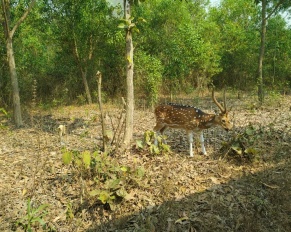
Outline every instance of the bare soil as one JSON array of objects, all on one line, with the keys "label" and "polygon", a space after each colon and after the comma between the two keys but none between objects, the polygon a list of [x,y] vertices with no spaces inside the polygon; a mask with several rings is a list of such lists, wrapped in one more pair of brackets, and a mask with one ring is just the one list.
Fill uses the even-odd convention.
[{"label": "bare soil", "polygon": [[[72,166],[63,165],[62,156],[64,150],[87,151],[93,152],[99,149],[102,143],[100,113],[97,106],[72,106],[32,112],[26,120],[26,127],[16,130],[4,115],[0,116],[0,231],[24,231],[22,227],[14,223],[27,214],[27,200],[32,199],[34,209],[43,204],[48,204],[47,213],[43,219],[47,225],[47,229],[43,229],[35,222],[31,231],[186,231],[291,231],[291,160],[290,156],[291,142],[291,96],[286,96],[274,101],[268,99],[267,106],[257,107],[255,101],[250,98],[242,100],[231,98],[228,104],[233,106],[232,111],[234,130],[228,133],[219,128],[210,129],[205,132],[207,156],[201,155],[198,142],[195,151],[194,159],[189,157],[187,140],[183,131],[171,130],[167,131],[168,143],[173,151],[169,154],[157,155],[135,149],[135,140],[143,138],[144,131],[153,129],[155,123],[153,111],[137,109],[135,113],[134,136],[132,147],[126,152],[116,153],[111,158],[122,165],[143,167],[145,171],[142,181],[126,190],[130,196],[119,202],[115,210],[111,210],[96,200],[86,201],[86,194],[90,189],[90,180],[83,184],[76,178]],[[120,110],[117,106],[107,105],[105,111],[109,113],[107,125],[116,127]],[[237,148],[255,150],[255,158],[251,160],[239,155]],[[204,110],[214,108],[209,98],[204,98],[195,105]],[[68,126],[69,132],[64,138],[61,145],[57,127],[64,124]],[[84,186],[87,191],[83,192]]]}]

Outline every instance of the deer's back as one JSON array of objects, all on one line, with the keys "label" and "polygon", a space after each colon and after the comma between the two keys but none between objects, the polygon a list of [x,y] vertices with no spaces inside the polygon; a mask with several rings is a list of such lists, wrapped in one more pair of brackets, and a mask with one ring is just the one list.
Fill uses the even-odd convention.
[{"label": "deer's back", "polygon": [[178,105],[170,103],[171,104],[161,105],[156,107],[155,110],[155,114],[157,122],[158,123],[162,123],[167,125],[171,127],[192,127],[188,129],[192,129],[198,126],[200,119],[205,115],[206,115],[204,112],[197,108],[192,106],[184,105]]}]

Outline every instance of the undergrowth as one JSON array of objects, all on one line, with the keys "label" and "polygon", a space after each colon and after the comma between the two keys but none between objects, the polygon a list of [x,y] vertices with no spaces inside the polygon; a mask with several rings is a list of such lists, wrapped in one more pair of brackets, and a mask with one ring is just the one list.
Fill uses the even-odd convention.
[{"label": "undergrowth", "polygon": [[119,164],[117,159],[113,158],[107,154],[97,151],[92,153],[88,151],[81,152],[75,151],[71,151],[65,150],[62,157],[64,165],[70,165],[76,179],[80,179],[84,184],[81,186],[83,195],[80,196],[81,200],[84,199],[94,204],[98,203],[102,204],[107,208],[114,210],[117,204],[123,200],[129,198],[128,190],[135,187],[142,185],[142,181],[145,173],[144,168],[135,164],[128,166]]}]

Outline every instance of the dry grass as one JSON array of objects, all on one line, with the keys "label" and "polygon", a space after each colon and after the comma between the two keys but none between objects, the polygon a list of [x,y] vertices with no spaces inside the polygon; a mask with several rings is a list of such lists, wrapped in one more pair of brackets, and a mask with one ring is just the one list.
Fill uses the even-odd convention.
[{"label": "dry grass", "polygon": [[[290,109],[291,97],[285,97],[261,109],[249,100],[239,101],[233,98],[228,101],[233,107],[235,126],[234,132],[228,134],[217,128],[206,131],[206,143],[209,156],[196,155],[193,159],[188,156],[188,145],[183,132],[168,131],[169,143],[172,148],[172,155],[153,155],[132,149],[126,153],[116,154],[112,159],[123,165],[144,167],[145,175],[140,183],[133,185],[127,190],[131,197],[120,202],[114,212],[96,202],[81,197],[82,184],[76,179],[72,168],[62,164],[61,156],[63,152],[56,129],[59,124],[71,124],[70,132],[66,138],[66,148],[72,150],[96,150],[101,143],[101,128],[97,106],[83,107],[66,107],[45,112],[34,118],[33,125],[17,130],[2,120],[2,128],[0,132],[0,231],[23,230],[14,223],[26,214],[27,199],[31,198],[35,207],[44,204],[49,204],[48,213],[44,219],[52,231],[291,231],[291,176],[290,172],[291,166],[290,152],[291,144]],[[230,154],[223,156],[221,148],[225,141],[231,149],[233,138],[241,133],[246,140],[244,145],[256,148],[259,152],[253,162],[239,161]],[[135,115],[134,140],[141,138],[144,132],[154,127],[154,117],[151,111],[137,110]],[[205,98],[196,103],[201,109],[210,109],[211,99]],[[113,105],[105,109],[112,115],[113,125],[118,121],[116,117],[119,113]],[[252,126],[254,133],[246,137],[246,129]],[[89,191],[92,183],[88,180],[82,185]],[[35,226],[33,231],[43,231],[39,226]],[[183,136],[183,143],[179,144],[178,136]]]}]

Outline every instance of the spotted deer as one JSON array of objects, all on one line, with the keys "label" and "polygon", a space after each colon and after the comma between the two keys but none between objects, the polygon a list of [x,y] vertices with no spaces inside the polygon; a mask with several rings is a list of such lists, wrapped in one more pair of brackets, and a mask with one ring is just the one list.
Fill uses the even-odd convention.
[{"label": "spotted deer", "polygon": [[[215,97],[213,89],[212,94],[212,99],[213,101],[221,111],[219,114],[210,114],[206,113],[199,109],[195,107],[187,105],[182,105],[171,103],[166,104],[157,106],[155,109],[156,125],[153,130],[158,133],[163,134],[166,129],[169,128],[183,129],[187,132],[189,143],[190,157],[193,157],[193,132],[200,132],[200,138],[202,153],[206,155],[207,153],[204,144],[203,130],[219,125],[227,131],[232,130],[232,125],[230,121],[229,112],[226,107],[226,103],[225,92],[224,93],[224,107],[219,103]],[[157,144],[157,141],[154,142]]]}]

